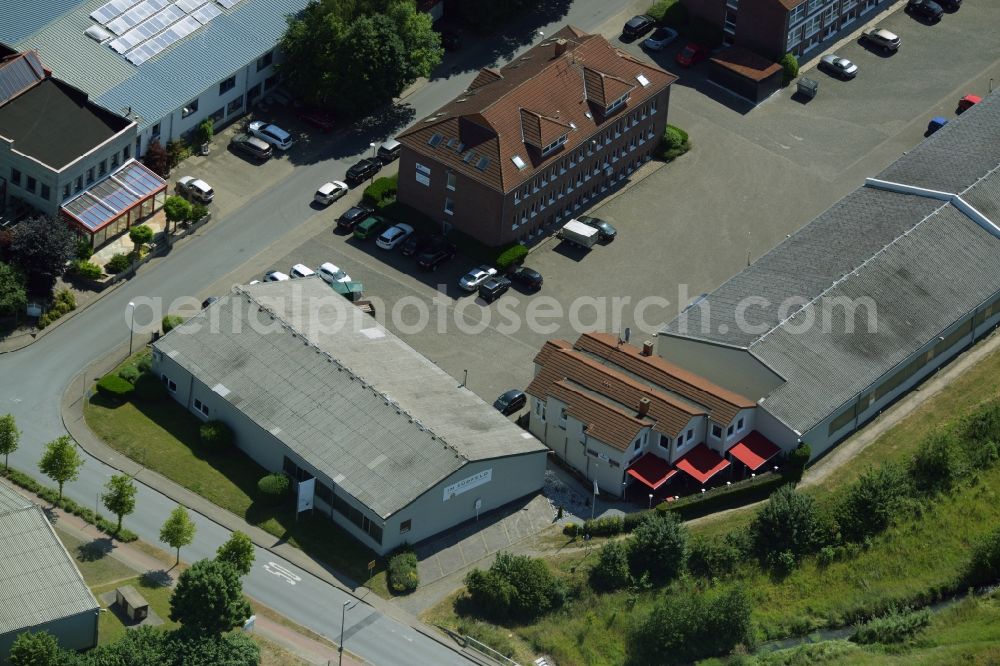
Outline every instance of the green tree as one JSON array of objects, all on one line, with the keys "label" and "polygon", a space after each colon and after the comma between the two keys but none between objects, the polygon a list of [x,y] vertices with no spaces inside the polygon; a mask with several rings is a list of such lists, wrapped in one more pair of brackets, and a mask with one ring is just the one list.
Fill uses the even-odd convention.
[{"label": "green tree", "polygon": [[779,63],[783,70],[783,84],[786,85],[789,83],[799,75],[799,64],[795,55],[791,53],[786,53],[781,59]]},{"label": "green tree", "polygon": [[836,514],[841,531],[845,539],[859,541],[888,529],[908,494],[908,483],[902,468],[892,463],[887,463],[877,468],[867,467],[856,481],[847,489],[837,507]]},{"label": "green tree", "polygon": [[179,564],[179,554],[180,548],[192,542],[196,532],[196,526],[191,520],[184,506],[177,506],[173,510],[161,528],[159,537],[160,541],[176,549],[176,560],[175,564]]},{"label": "green tree", "polygon": [[605,543],[600,552],[598,561],[590,573],[591,584],[597,589],[606,590],[614,590],[624,588],[630,582],[629,555],[627,543],[620,540],[613,540]]},{"label": "green tree", "polygon": [[970,562],[967,568],[966,576],[968,585],[986,585],[996,583],[1000,578],[1000,528],[997,528],[975,543],[973,547]]},{"label": "green tree", "polygon": [[18,316],[23,312],[27,304],[27,296],[24,275],[18,268],[12,265],[0,262],[0,316]]},{"label": "green tree", "polygon": [[142,159],[145,166],[161,177],[166,178],[169,173],[169,158],[165,148],[157,139],[149,143]]},{"label": "green tree", "polygon": [[182,197],[177,195],[171,195],[166,198],[163,207],[164,213],[167,221],[173,223],[173,230],[176,231],[177,223],[188,220],[191,216],[192,204]]},{"label": "green tree", "polygon": [[234,531],[231,536],[217,551],[215,560],[228,563],[241,575],[246,576],[251,570],[255,557],[253,544],[249,536],[242,532]]},{"label": "green tree", "polygon": [[[222,636],[212,635],[199,635],[183,629],[171,633],[166,644],[169,662],[173,666],[258,666],[261,660],[260,649],[257,643],[245,633],[237,632]],[[142,664],[159,663],[146,661]]]},{"label": "green tree", "polygon": [[27,278],[28,292],[47,296],[53,289],[56,279],[65,272],[67,263],[76,255],[77,237],[65,221],[44,217],[37,217],[20,223],[16,228],[11,248],[14,262]]},{"label": "green tree", "polygon": [[22,433],[17,429],[15,419],[13,415],[9,413],[0,417],[0,453],[5,456],[4,468],[8,469],[8,462],[9,454],[13,452],[18,448],[20,437]]},{"label": "green tree", "polygon": [[27,631],[18,635],[11,646],[9,654],[9,663],[13,666],[53,666],[57,664],[64,663],[58,643],[55,637],[46,631],[34,632]]},{"label": "green tree", "polygon": [[802,442],[788,454],[787,460],[789,468],[789,474],[796,479],[801,479],[811,456],[811,449],[807,443]]},{"label": "green tree", "polygon": [[[280,43],[286,59],[279,67],[290,88],[309,103],[329,108],[341,115],[350,117],[364,114],[390,102],[419,77],[427,76],[443,57],[439,35],[432,28],[430,15],[416,10],[415,0],[358,0],[351,2],[322,0],[309,4],[299,17],[290,20],[288,29]],[[352,89],[353,95],[343,95],[345,89]]]},{"label": "green tree", "polygon": [[821,533],[821,524],[818,510],[812,497],[800,493],[796,493],[791,485],[784,485],[772,494],[767,504],[758,511],[751,523],[751,533],[754,545],[754,551],[764,564],[777,568],[782,568],[794,563],[801,556],[812,552],[822,544]]},{"label": "green tree", "polygon": [[252,613],[251,607],[243,595],[239,572],[228,563],[205,559],[195,563],[181,574],[170,600],[170,619],[181,624],[185,629],[193,631],[197,635],[218,635],[242,624]]},{"label": "green tree", "polygon": [[132,479],[124,474],[116,474],[111,477],[105,486],[105,492],[100,496],[106,509],[117,516],[117,522],[116,533],[121,530],[123,517],[132,513],[135,508],[137,489]]},{"label": "green tree", "polygon": [[39,464],[40,471],[58,484],[59,500],[62,500],[63,487],[66,482],[73,481],[78,478],[79,470],[84,461],[77,451],[75,444],[68,435],[64,435],[46,445],[46,450]]},{"label": "green tree", "polygon": [[630,554],[630,561],[633,574],[637,577],[647,572],[652,580],[662,583],[669,582],[678,576],[686,566],[688,547],[688,535],[687,530],[673,513],[656,511],[646,515],[634,531]]},{"label": "green tree", "polygon": [[465,582],[474,604],[488,616],[501,621],[510,620],[527,622],[563,604],[565,597],[565,590],[561,582],[555,578],[543,560],[501,551],[497,554],[494,562],[488,571],[475,569],[467,574]]},{"label": "green tree", "polygon": [[153,232],[152,228],[144,224],[140,224],[129,228],[129,235],[130,239],[135,245],[135,252],[138,254],[142,245],[146,244],[152,241],[153,237]]},{"label": "green tree", "polygon": [[195,131],[194,141],[197,146],[200,146],[205,143],[209,143],[212,139],[214,134],[214,122],[209,118],[207,118],[198,125]]},{"label": "green tree", "polygon": [[908,471],[915,487],[920,492],[928,495],[951,490],[957,482],[960,475],[960,462],[954,436],[949,432],[937,432],[925,438],[911,459]]}]

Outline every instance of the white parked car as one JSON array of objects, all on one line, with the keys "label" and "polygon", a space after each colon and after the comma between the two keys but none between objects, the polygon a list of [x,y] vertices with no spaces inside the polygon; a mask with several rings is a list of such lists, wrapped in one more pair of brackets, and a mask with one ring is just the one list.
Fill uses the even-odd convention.
[{"label": "white parked car", "polygon": [[830,54],[822,57],[819,64],[819,68],[829,72],[833,75],[845,80],[854,78],[858,71],[858,67],[854,63],[847,59],[834,54]]},{"label": "white parked car", "polygon": [[339,283],[346,283],[351,281],[351,277],[344,271],[337,266],[329,262],[325,262],[317,270],[318,275],[325,281],[330,284]]},{"label": "white parked car", "polygon": [[376,243],[380,248],[387,250],[391,250],[401,243],[414,232],[413,227],[404,223],[400,223],[391,227],[378,236]]},{"label": "white parked car", "polygon": [[346,194],[350,190],[346,183],[339,181],[332,181],[324,184],[319,187],[314,196],[314,201],[323,205],[329,205]]},{"label": "white parked car", "polygon": [[276,125],[267,123],[263,121],[254,121],[249,124],[248,129],[252,135],[259,138],[277,148],[281,150],[286,150],[290,148],[294,142],[290,134]]},{"label": "white parked car", "polygon": [[484,265],[473,269],[459,279],[459,286],[463,289],[470,292],[474,291],[487,279],[497,274],[497,269]]},{"label": "white parked car", "polygon": [[300,263],[292,266],[290,272],[290,277],[295,278],[303,278],[315,275],[315,272],[310,268]]},{"label": "white parked car", "polygon": [[178,191],[190,198],[204,204],[211,203],[214,198],[214,191],[211,186],[201,179],[197,179],[191,176],[186,176],[179,179],[177,183],[177,187]]},{"label": "white parked car", "polygon": [[281,281],[285,281],[290,279],[288,275],[279,271],[270,271],[264,275],[264,282]]}]

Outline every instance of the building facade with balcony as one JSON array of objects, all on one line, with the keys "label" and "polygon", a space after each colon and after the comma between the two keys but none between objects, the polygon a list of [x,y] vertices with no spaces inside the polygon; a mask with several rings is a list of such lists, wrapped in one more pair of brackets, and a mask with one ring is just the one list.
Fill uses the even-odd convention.
[{"label": "building facade with balcony", "polygon": [[447,229],[454,228],[493,246],[538,238],[620,183],[655,154],[666,126],[670,84],[677,78],[655,65],[614,48],[605,39],[567,26],[501,69],[484,68],[464,93],[396,137],[403,145],[399,165],[398,199],[424,213]]}]

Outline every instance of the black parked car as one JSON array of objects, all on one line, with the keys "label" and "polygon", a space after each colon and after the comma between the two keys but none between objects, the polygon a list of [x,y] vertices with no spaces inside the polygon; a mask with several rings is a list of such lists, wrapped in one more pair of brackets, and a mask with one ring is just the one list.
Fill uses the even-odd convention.
[{"label": "black parked car", "polygon": [[534,291],[539,290],[543,284],[543,278],[540,273],[530,268],[523,267],[511,276],[512,280],[518,283],[527,289]]},{"label": "black parked car", "polygon": [[417,255],[417,263],[418,267],[424,270],[436,270],[439,265],[449,260],[455,256],[457,249],[455,245],[446,241],[445,238],[438,236],[434,242]]},{"label": "black parked car", "polygon": [[372,208],[365,206],[354,206],[347,210],[338,218],[337,223],[338,229],[349,232],[353,230],[357,223],[363,220],[374,212]]},{"label": "black parked car", "polygon": [[401,252],[403,256],[411,256],[423,252],[435,242],[439,236],[432,236],[427,234],[415,233],[409,236],[404,242],[401,247]]},{"label": "black parked car", "polygon": [[371,158],[364,158],[348,169],[346,176],[346,180],[350,183],[356,184],[373,176],[378,172],[382,165],[379,160]]},{"label": "black parked car", "polygon": [[508,416],[517,412],[525,407],[527,400],[526,395],[522,390],[512,389],[499,396],[493,406],[503,414]]},{"label": "black parked car", "polygon": [[601,219],[585,215],[575,218],[582,223],[598,230],[598,239],[602,242],[610,242],[616,237],[617,233],[616,229],[609,223]]},{"label": "black parked car", "polygon": [[640,15],[632,18],[623,26],[622,35],[629,38],[636,38],[640,37],[654,28],[655,21],[652,17],[644,15]]},{"label": "black parked car", "polygon": [[956,11],[960,8],[962,0],[934,0],[944,9],[952,12]]},{"label": "black parked car", "polygon": [[909,0],[906,7],[906,11],[932,21],[939,20],[943,12],[941,5],[932,0]]},{"label": "black parked car", "polygon": [[480,285],[478,291],[480,297],[484,299],[487,303],[491,303],[508,291],[511,286],[511,281],[505,277],[497,276],[489,278]]}]

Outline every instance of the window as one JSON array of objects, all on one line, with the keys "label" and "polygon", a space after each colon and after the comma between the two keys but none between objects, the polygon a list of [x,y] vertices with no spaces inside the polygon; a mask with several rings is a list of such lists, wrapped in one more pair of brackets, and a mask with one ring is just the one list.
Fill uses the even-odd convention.
[{"label": "window", "polygon": [[272,64],[273,60],[273,50],[260,57],[257,61],[257,65],[256,69],[258,73],[259,72]]},{"label": "window", "polygon": [[411,530],[412,524],[412,519],[408,519],[400,523],[400,534],[407,533]]},{"label": "window", "polygon": [[562,146],[567,142],[568,138],[568,134],[564,134],[554,141],[546,146],[542,150],[542,155],[544,156],[552,152]]},{"label": "window", "polygon": [[107,172],[107,160],[102,160],[99,165],[99,176],[104,176]]},{"label": "window", "polygon": [[29,192],[34,193],[37,186],[37,182],[35,178],[31,176],[27,176],[26,181],[26,188]]},{"label": "window", "polygon": [[93,167],[92,167],[88,169],[87,174],[87,183],[88,185],[93,183],[95,179],[95,171]]},{"label": "window", "polygon": [[278,81],[278,75],[276,74],[267,78],[264,82],[264,91],[269,90],[273,88],[277,85]]},{"label": "window", "polygon": [[686,441],[689,441],[693,439],[693,429],[688,429],[686,435]]},{"label": "window", "polygon": [[419,163],[415,163],[415,178],[417,182],[425,186],[429,186],[430,182],[431,169]]},{"label": "window", "polygon": [[123,149],[122,157],[123,161],[128,161],[130,157],[130,147],[126,145]]},{"label": "window", "polygon": [[713,437],[717,438],[721,438],[722,434],[722,430],[720,426],[712,423],[711,432]]},{"label": "window", "polygon": [[112,169],[113,169],[117,167],[119,163],[119,155],[117,152],[112,156],[110,165]]},{"label": "window", "polygon": [[46,200],[50,200],[50,187],[46,184],[41,184],[41,197]]},{"label": "window", "polygon": [[83,184],[82,177],[77,177],[76,181],[75,182],[75,187],[74,192],[80,192],[82,189]]},{"label": "window", "polygon": [[234,88],[236,84],[235,74],[222,81],[219,85],[219,96],[223,95]]},{"label": "window", "polygon": [[197,112],[199,99],[194,99],[182,108],[182,118],[186,118],[193,114]]},{"label": "window", "polygon": [[634,451],[638,451],[640,447],[641,443],[640,439],[637,439],[634,443],[633,449]]},{"label": "window", "polygon": [[731,436],[733,434],[734,430],[734,426],[732,425],[730,425],[727,429],[727,436]]},{"label": "window", "polygon": [[63,187],[62,193],[62,197],[65,201],[70,195],[70,185],[66,183]]},{"label": "window", "polygon": [[609,105],[605,108],[605,113],[608,114],[616,110],[622,106],[627,102],[628,98],[628,94],[626,94],[614,101]]},{"label": "window", "polygon": [[177,387],[175,382],[169,379],[165,374],[161,374],[161,380],[168,389],[172,392],[176,392]]},{"label": "window", "polygon": [[161,127],[160,123],[157,123],[151,127],[151,137],[157,137],[159,136],[161,131]]},{"label": "window", "polygon": [[447,174],[447,184],[446,186],[448,190],[454,191],[456,187],[456,183],[457,179],[456,174],[450,171]]},{"label": "window", "polygon": [[535,411],[536,415],[538,415],[540,419],[544,421],[546,412],[545,406],[545,402],[538,401],[535,405]]},{"label": "window", "polygon": [[661,434],[659,440],[659,447],[665,450],[668,450],[670,445],[670,437]]},{"label": "window", "polygon": [[737,425],[737,431],[742,431],[744,428],[744,420],[742,417],[738,420]]},{"label": "window", "polygon": [[197,410],[201,412],[205,417],[209,416],[209,409],[207,405],[203,403],[197,398],[194,401],[194,405]]},{"label": "window", "polygon": [[227,114],[231,114],[235,113],[239,111],[243,108],[243,102],[244,98],[242,94],[239,97],[231,101],[228,105],[227,110]]},{"label": "window", "polygon": [[444,212],[448,215],[454,215],[453,204],[453,199],[445,197],[444,206]]},{"label": "window", "polygon": [[15,185],[21,186],[21,172],[16,169],[11,169],[11,182]]},{"label": "window", "polygon": [[565,428],[567,423],[567,412],[566,408],[562,408],[560,412],[559,423],[560,427]]}]

